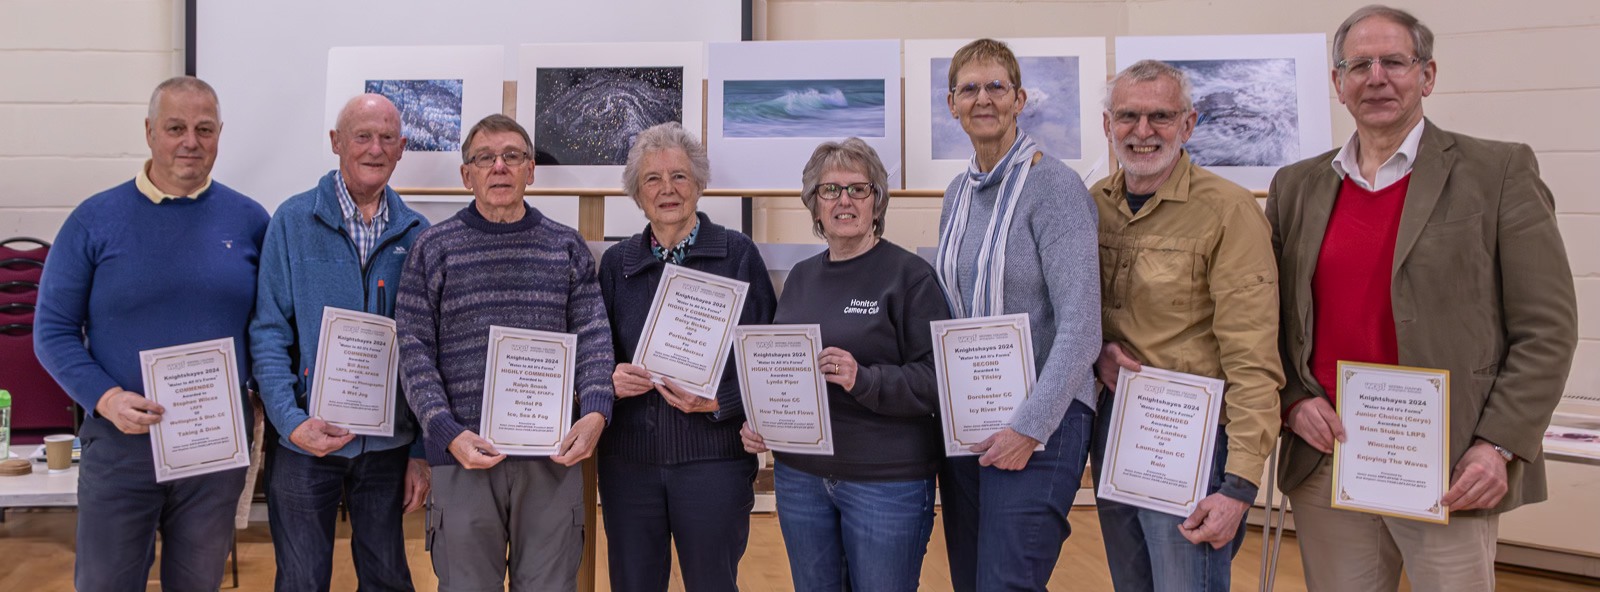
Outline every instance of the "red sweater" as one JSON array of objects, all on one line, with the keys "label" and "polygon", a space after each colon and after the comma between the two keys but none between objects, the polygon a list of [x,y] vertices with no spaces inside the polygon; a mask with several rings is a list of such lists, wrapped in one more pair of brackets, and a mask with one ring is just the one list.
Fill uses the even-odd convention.
[{"label": "red sweater", "polygon": [[1391,274],[1399,224],[1410,177],[1407,176],[1376,192],[1363,189],[1347,176],[1343,183],[1329,219],[1312,282],[1314,309],[1314,340],[1310,363],[1313,376],[1327,391],[1331,402],[1337,403],[1335,390],[1337,361],[1398,364],[1398,350],[1391,295]]}]

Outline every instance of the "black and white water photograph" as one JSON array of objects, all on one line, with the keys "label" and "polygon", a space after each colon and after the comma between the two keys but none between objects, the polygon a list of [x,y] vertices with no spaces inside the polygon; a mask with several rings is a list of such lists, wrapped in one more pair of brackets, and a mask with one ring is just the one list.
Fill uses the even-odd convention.
[{"label": "black and white water photograph", "polygon": [[1192,83],[1194,106],[1200,117],[1195,132],[1186,146],[1194,162],[1202,166],[1282,166],[1301,159],[1300,119],[1298,110],[1296,60],[1291,57],[1257,59],[1173,60],[1167,62],[1188,74]]},{"label": "black and white water photograph", "polygon": [[628,150],[637,134],[652,126],[671,121],[683,122],[683,97],[684,69],[680,67],[573,67],[569,68],[538,68],[536,72],[536,90],[533,132],[537,165],[625,165]]},{"label": "black and white water photograph", "polygon": [[[1030,136],[1046,154],[1059,159],[1074,160],[1083,158],[1079,60],[1078,56],[1018,56],[1027,102],[1017,121],[1019,128]],[[950,116],[947,98],[950,93],[948,82],[949,58],[935,58],[929,61],[930,75],[930,134],[933,159],[968,160],[973,155],[971,141],[962,129],[959,121]]]},{"label": "black and white water photograph", "polygon": [[406,152],[447,152],[460,150],[462,102],[464,81],[460,79],[435,79],[431,80],[365,80],[365,92],[381,94],[391,100],[400,110],[403,134],[407,139]]}]

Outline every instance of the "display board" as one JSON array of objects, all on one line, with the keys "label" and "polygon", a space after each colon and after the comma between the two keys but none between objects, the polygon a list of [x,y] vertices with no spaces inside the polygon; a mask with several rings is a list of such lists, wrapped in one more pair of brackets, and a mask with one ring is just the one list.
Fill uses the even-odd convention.
[{"label": "display board", "polygon": [[[223,0],[190,0],[190,72],[210,82],[218,90],[224,127],[214,174],[217,179],[253,197],[272,211],[287,197],[311,188],[320,176],[338,165],[329,143],[325,115],[329,53],[335,47],[502,45],[502,81],[516,81],[519,46],[532,43],[657,42],[734,42],[748,37],[750,18],[749,0],[680,0],[672,3],[647,0],[590,0],[583,2],[522,2],[514,0],[475,0],[445,3],[422,0],[381,0],[238,2]],[[553,203],[547,212],[565,224],[577,225],[575,199],[569,207]],[[717,216],[725,225],[740,226],[738,217]]]}]

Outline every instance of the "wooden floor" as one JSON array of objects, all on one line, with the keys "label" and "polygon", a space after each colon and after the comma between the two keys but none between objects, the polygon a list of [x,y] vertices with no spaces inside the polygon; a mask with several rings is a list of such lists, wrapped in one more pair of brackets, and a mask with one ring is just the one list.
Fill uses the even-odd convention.
[{"label": "wooden floor", "polygon": [[[0,591],[71,592],[76,512],[72,510],[7,510],[5,522],[0,527]],[[1051,590],[1111,590],[1098,524],[1093,509],[1080,508],[1071,513],[1074,534],[1066,544],[1052,580]],[[791,591],[789,569],[775,514],[753,514],[751,540],[741,568],[739,585],[744,592]],[[265,523],[257,523],[239,534],[240,591],[270,591],[275,570],[271,540]],[[1507,592],[1558,592],[1600,589],[1600,582],[1577,583],[1501,570],[1497,589]],[[407,549],[417,590],[433,591],[437,584],[423,546],[420,513],[407,516]],[[942,528],[936,526],[923,569],[922,590],[949,591],[948,568],[944,555]],[[1234,590],[1257,590],[1261,535],[1254,528],[1234,566]],[[1297,545],[1292,537],[1285,537],[1276,590],[1291,592],[1304,591]],[[348,524],[341,524],[335,562],[333,590],[353,590],[356,585],[348,547]],[[603,535],[600,541],[599,590],[609,590],[605,568],[605,544]],[[682,591],[682,584],[675,574],[671,590]]]}]

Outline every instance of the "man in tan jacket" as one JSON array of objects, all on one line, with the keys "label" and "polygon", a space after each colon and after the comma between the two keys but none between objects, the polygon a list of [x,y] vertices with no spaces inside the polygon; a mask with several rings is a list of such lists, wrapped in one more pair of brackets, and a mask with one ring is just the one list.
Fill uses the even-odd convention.
[{"label": "man in tan jacket", "polygon": [[[1118,591],[1229,589],[1231,562],[1245,536],[1243,516],[1253,502],[1280,425],[1277,391],[1285,384],[1277,350],[1277,275],[1269,228],[1252,193],[1194,164],[1184,146],[1198,122],[1185,73],[1167,64],[1146,59],[1119,73],[1108,86],[1104,126],[1122,169],[1090,190],[1099,213],[1104,348],[1096,372],[1108,389],[1115,389],[1120,366],[1139,371],[1143,365],[1226,380],[1220,429],[1215,441],[1208,492],[1188,518],[1103,499],[1096,501],[1114,585]],[[1093,442],[1096,477],[1107,456],[1113,392],[1103,396]]]},{"label": "man in tan jacket", "polygon": [[[1333,45],[1333,82],[1356,123],[1356,133],[1343,148],[1284,168],[1275,177],[1267,206],[1283,284],[1280,310],[1287,385],[1281,394],[1287,435],[1279,481],[1291,499],[1310,590],[1396,590],[1403,565],[1415,590],[1493,590],[1498,513],[1546,498],[1541,437],[1563,390],[1577,340],[1574,286],[1547,186],[1540,180],[1534,155],[1527,146],[1478,139],[1441,130],[1423,117],[1422,98],[1431,93],[1436,75],[1431,32],[1408,12],[1370,5],[1355,12],[1338,28]],[[1335,440],[1344,441],[1346,432],[1330,398],[1339,360],[1449,370],[1449,486],[1440,503],[1451,509],[1448,526],[1331,508],[1330,455]]]}]

